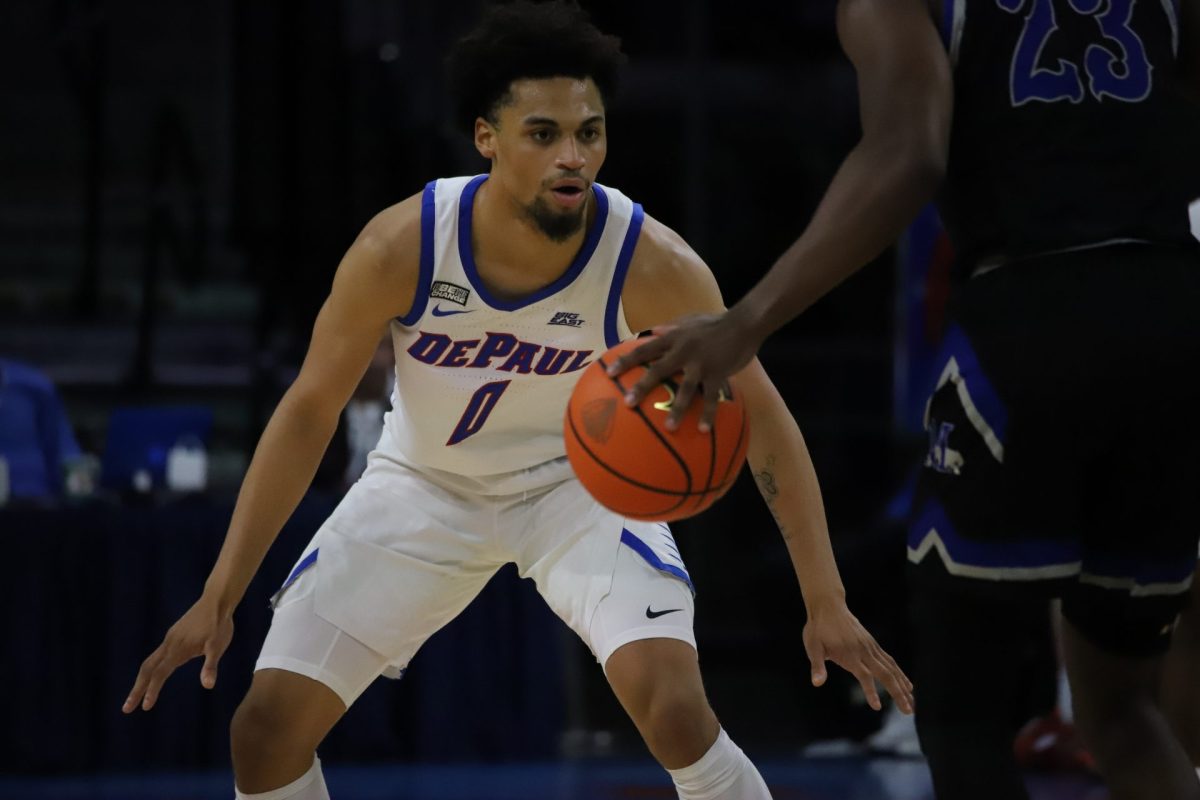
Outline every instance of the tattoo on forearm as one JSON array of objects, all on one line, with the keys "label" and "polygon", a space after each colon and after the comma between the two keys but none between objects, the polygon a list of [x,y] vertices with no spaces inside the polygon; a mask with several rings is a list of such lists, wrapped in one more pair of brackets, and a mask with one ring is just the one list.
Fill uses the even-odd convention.
[{"label": "tattoo on forearm", "polygon": [[769,505],[772,505],[777,497],[779,492],[775,477],[772,471],[775,464],[775,456],[769,456],[764,467],[760,472],[754,473],[754,476],[759,486],[761,492]]},{"label": "tattoo on forearm", "polygon": [[759,487],[760,491],[779,527],[785,539],[790,535],[781,519],[775,505],[777,499],[779,495],[779,487],[773,470],[775,465],[775,456],[768,456],[765,464],[761,471],[754,473],[755,480]]}]

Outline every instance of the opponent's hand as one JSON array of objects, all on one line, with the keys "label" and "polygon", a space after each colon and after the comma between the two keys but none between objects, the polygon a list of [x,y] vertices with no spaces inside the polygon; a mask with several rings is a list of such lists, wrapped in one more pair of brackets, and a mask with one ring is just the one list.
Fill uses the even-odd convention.
[{"label": "opponent's hand", "polygon": [[169,629],[162,643],[142,663],[131,691],[122,708],[127,715],[139,706],[147,712],[154,706],[164,683],[179,666],[196,657],[205,657],[199,680],[205,688],[212,689],[216,684],[218,663],[231,641],[234,627],[231,619],[221,615],[215,604],[201,598]]},{"label": "opponent's hand", "polygon": [[655,337],[615,361],[608,369],[609,376],[616,376],[637,365],[648,365],[645,374],[627,391],[625,399],[628,406],[636,406],[656,386],[680,372],[683,376],[676,390],[675,401],[666,421],[667,429],[675,430],[698,390],[702,392],[703,404],[699,427],[704,433],[711,429],[722,389],[727,379],[746,365],[754,356],[761,342],[727,312],[720,315],[701,315],[689,317],[652,329]]},{"label": "opponent's hand", "polygon": [[859,682],[872,709],[879,711],[882,707],[876,681],[882,684],[903,713],[912,715],[914,708],[913,685],[889,654],[883,650],[843,603],[811,612],[803,633],[803,640],[811,666],[811,678],[814,686],[822,686],[827,680],[826,661],[832,661],[854,675]]}]

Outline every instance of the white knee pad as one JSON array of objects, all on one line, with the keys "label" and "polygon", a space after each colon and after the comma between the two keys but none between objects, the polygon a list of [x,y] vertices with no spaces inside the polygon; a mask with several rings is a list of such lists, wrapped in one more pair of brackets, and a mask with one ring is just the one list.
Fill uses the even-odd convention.
[{"label": "white knee pad", "polygon": [[313,764],[307,772],[299,778],[283,787],[263,793],[247,794],[235,789],[235,800],[331,800],[322,773],[320,759],[314,756]]},{"label": "white knee pad", "polygon": [[677,770],[668,770],[675,784],[680,800],[770,800],[771,795],[761,776],[753,764],[722,729],[716,741],[704,756],[694,764]]}]

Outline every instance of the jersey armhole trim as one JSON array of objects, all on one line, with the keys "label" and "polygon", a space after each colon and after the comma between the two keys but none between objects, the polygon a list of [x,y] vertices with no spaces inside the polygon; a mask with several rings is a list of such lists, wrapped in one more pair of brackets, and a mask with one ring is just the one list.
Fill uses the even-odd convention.
[{"label": "jersey armhole trim", "polygon": [[434,256],[436,213],[436,180],[427,183],[423,192],[421,211],[421,227],[419,273],[418,280],[412,306],[405,316],[397,318],[397,322],[404,326],[411,326],[423,316],[428,300],[434,266]]},{"label": "jersey armhole trim", "polygon": [[628,270],[640,233],[644,219],[644,212],[641,204],[633,203],[631,218],[617,259],[605,311],[604,328],[606,346],[611,348],[619,343],[618,316],[622,306],[622,293]]}]

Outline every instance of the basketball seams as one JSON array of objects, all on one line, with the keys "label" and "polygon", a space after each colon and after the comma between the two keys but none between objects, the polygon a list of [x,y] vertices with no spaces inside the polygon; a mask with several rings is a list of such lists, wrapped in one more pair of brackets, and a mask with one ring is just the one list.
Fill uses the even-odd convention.
[{"label": "basketball seams", "polygon": [[[662,488],[642,483],[622,473],[602,460],[585,442],[572,415],[568,412],[567,419],[571,439],[587,454],[592,464],[600,467],[615,478],[634,487],[659,495],[665,495],[670,498],[679,497],[679,501],[669,508],[654,512],[637,512],[609,506],[611,510],[633,520],[658,521],[679,519],[702,511],[722,496],[730,486],[724,483],[695,493]],[[680,507],[691,498],[695,498],[697,506],[685,515],[678,514]]]},{"label": "basketball seams", "polygon": [[694,506],[694,513],[698,513],[702,510],[711,502],[706,499],[709,492],[713,490],[713,478],[715,470],[717,457],[717,442],[716,423],[715,420],[707,435],[709,445],[708,474],[704,484],[705,488],[703,492],[697,496]]},{"label": "basketball seams", "polygon": [[[745,458],[743,450],[743,443],[746,438],[748,430],[748,419],[743,406],[741,417],[741,425],[737,441],[731,452],[729,460],[721,479],[721,486],[727,486],[735,481],[741,465]],[[736,465],[739,469],[731,477],[730,473]]]},{"label": "basketball seams", "polygon": [[[723,496],[737,479],[736,469],[744,459],[748,435],[748,418],[739,396],[729,409],[722,408],[711,430],[701,434],[688,430],[671,435],[657,414],[651,414],[647,407],[622,408],[619,399],[637,378],[637,371],[631,372],[628,380],[607,375],[607,368],[616,356],[631,349],[634,342],[624,342],[598,357],[581,376],[566,410],[564,429],[567,451],[581,483],[610,510],[633,520],[669,521],[695,516]],[[631,410],[645,427],[623,420],[615,431],[616,442],[585,439],[584,417],[580,405],[587,398],[613,397],[615,391],[619,416]],[[664,480],[673,463],[681,471]],[[741,415],[735,434],[732,414]],[[678,479],[683,477],[682,488],[666,488],[663,483],[679,487]],[[669,504],[667,508],[655,508],[661,503]],[[658,481],[658,485],[639,481]]]},{"label": "basketball seams", "polygon": [[[690,468],[686,461],[667,440],[662,433],[646,416],[643,410],[638,406],[631,409],[635,413],[682,468],[689,493],[694,484]],[[597,359],[597,362],[603,370],[602,374],[618,388],[620,397],[628,391],[622,384],[619,376],[607,376],[607,369],[608,365],[602,356]]]},{"label": "basketball seams", "polygon": [[634,478],[628,476],[618,470],[601,459],[598,454],[587,445],[584,439],[580,434],[573,418],[568,416],[568,421],[572,435],[575,441],[587,454],[592,461],[603,468],[612,475],[634,486],[660,494],[671,496],[691,496],[695,492],[689,491],[668,489],[642,483]]},{"label": "basketball seams", "polygon": [[642,513],[632,513],[626,510],[611,508],[615,512],[634,519],[650,519],[674,513],[683,505],[690,496],[690,492],[683,492],[660,488],[642,483],[618,471],[604,461],[588,446],[580,435],[572,415],[568,412],[567,419],[572,439],[589,457],[594,464],[600,467],[617,479],[637,488],[659,495],[664,495],[671,499],[678,498],[672,506],[652,514]]}]

